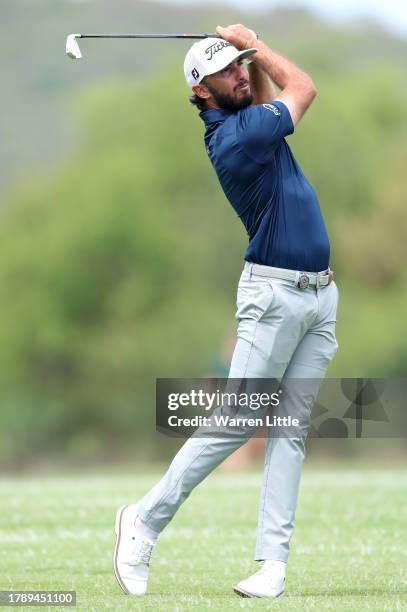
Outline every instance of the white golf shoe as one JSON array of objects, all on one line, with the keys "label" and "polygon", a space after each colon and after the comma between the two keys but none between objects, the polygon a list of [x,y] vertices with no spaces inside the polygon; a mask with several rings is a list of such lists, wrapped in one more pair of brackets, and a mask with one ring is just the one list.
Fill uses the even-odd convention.
[{"label": "white golf shoe", "polygon": [[116,539],[116,543],[113,560],[115,573],[118,583],[126,594],[140,596],[146,594],[151,555],[155,542],[145,537],[135,525],[137,514],[137,505],[123,506],[117,511],[115,525]]},{"label": "white golf shoe", "polygon": [[285,579],[285,563],[277,561],[264,561],[261,569],[253,575],[246,579],[240,582],[234,587],[234,591],[239,595],[244,597],[275,598],[279,597],[284,593]]}]

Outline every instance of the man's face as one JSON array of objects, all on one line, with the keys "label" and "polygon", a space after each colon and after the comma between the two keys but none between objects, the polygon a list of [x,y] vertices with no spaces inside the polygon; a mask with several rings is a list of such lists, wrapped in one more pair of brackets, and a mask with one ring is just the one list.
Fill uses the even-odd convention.
[{"label": "man's face", "polygon": [[198,95],[205,98],[207,103],[208,108],[223,108],[235,111],[239,110],[248,106],[253,102],[249,79],[249,72],[242,59],[237,59],[223,69],[216,73],[205,78],[202,84],[193,88]]}]

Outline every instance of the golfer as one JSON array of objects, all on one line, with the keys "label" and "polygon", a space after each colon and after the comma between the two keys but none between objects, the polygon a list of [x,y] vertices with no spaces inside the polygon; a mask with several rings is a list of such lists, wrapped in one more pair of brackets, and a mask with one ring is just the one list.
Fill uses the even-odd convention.
[{"label": "golfer", "polygon": [[[184,65],[185,78],[192,89],[190,101],[197,106],[205,126],[205,146],[224,193],[245,226],[249,239],[243,271],[238,285],[237,308],[238,332],[229,378],[270,378],[321,380],[337,349],[335,327],[338,292],[329,267],[330,245],[317,197],[294,157],[286,140],[314,100],[316,92],[312,79],[298,67],[257,39],[252,31],[241,25],[225,27],[216,27],[221,39],[207,38],[195,43],[187,53]],[[196,485],[245,441],[244,437],[192,437],[180,449],[163,478],[137,503],[121,507],[116,516],[115,574],[122,589],[128,594],[143,595],[146,591],[151,553],[158,536]],[[269,437],[266,444],[263,482],[259,507],[255,559],[262,563],[259,571],[234,586],[235,593],[250,597],[279,597],[284,591],[286,566],[293,529],[305,439],[301,437]],[[302,398],[310,414],[318,387]]]}]

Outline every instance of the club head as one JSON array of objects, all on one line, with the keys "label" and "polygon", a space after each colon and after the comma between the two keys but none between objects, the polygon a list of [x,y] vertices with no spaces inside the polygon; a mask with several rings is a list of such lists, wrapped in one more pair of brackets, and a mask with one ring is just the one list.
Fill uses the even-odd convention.
[{"label": "club head", "polygon": [[77,39],[81,37],[81,34],[71,34],[67,36],[66,45],[66,54],[73,59],[81,59],[82,55],[78,44]]}]

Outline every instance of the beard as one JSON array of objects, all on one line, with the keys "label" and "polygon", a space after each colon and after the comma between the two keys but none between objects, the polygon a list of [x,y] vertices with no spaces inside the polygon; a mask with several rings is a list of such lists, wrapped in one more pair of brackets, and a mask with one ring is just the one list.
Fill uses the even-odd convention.
[{"label": "beard", "polygon": [[251,105],[253,101],[253,96],[251,92],[247,93],[246,95],[239,99],[237,99],[233,96],[229,94],[224,94],[218,91],[210,85],[206,84],[207,88],[211,94],[215,102],[220,108],[234,111],[238,111]]}]

